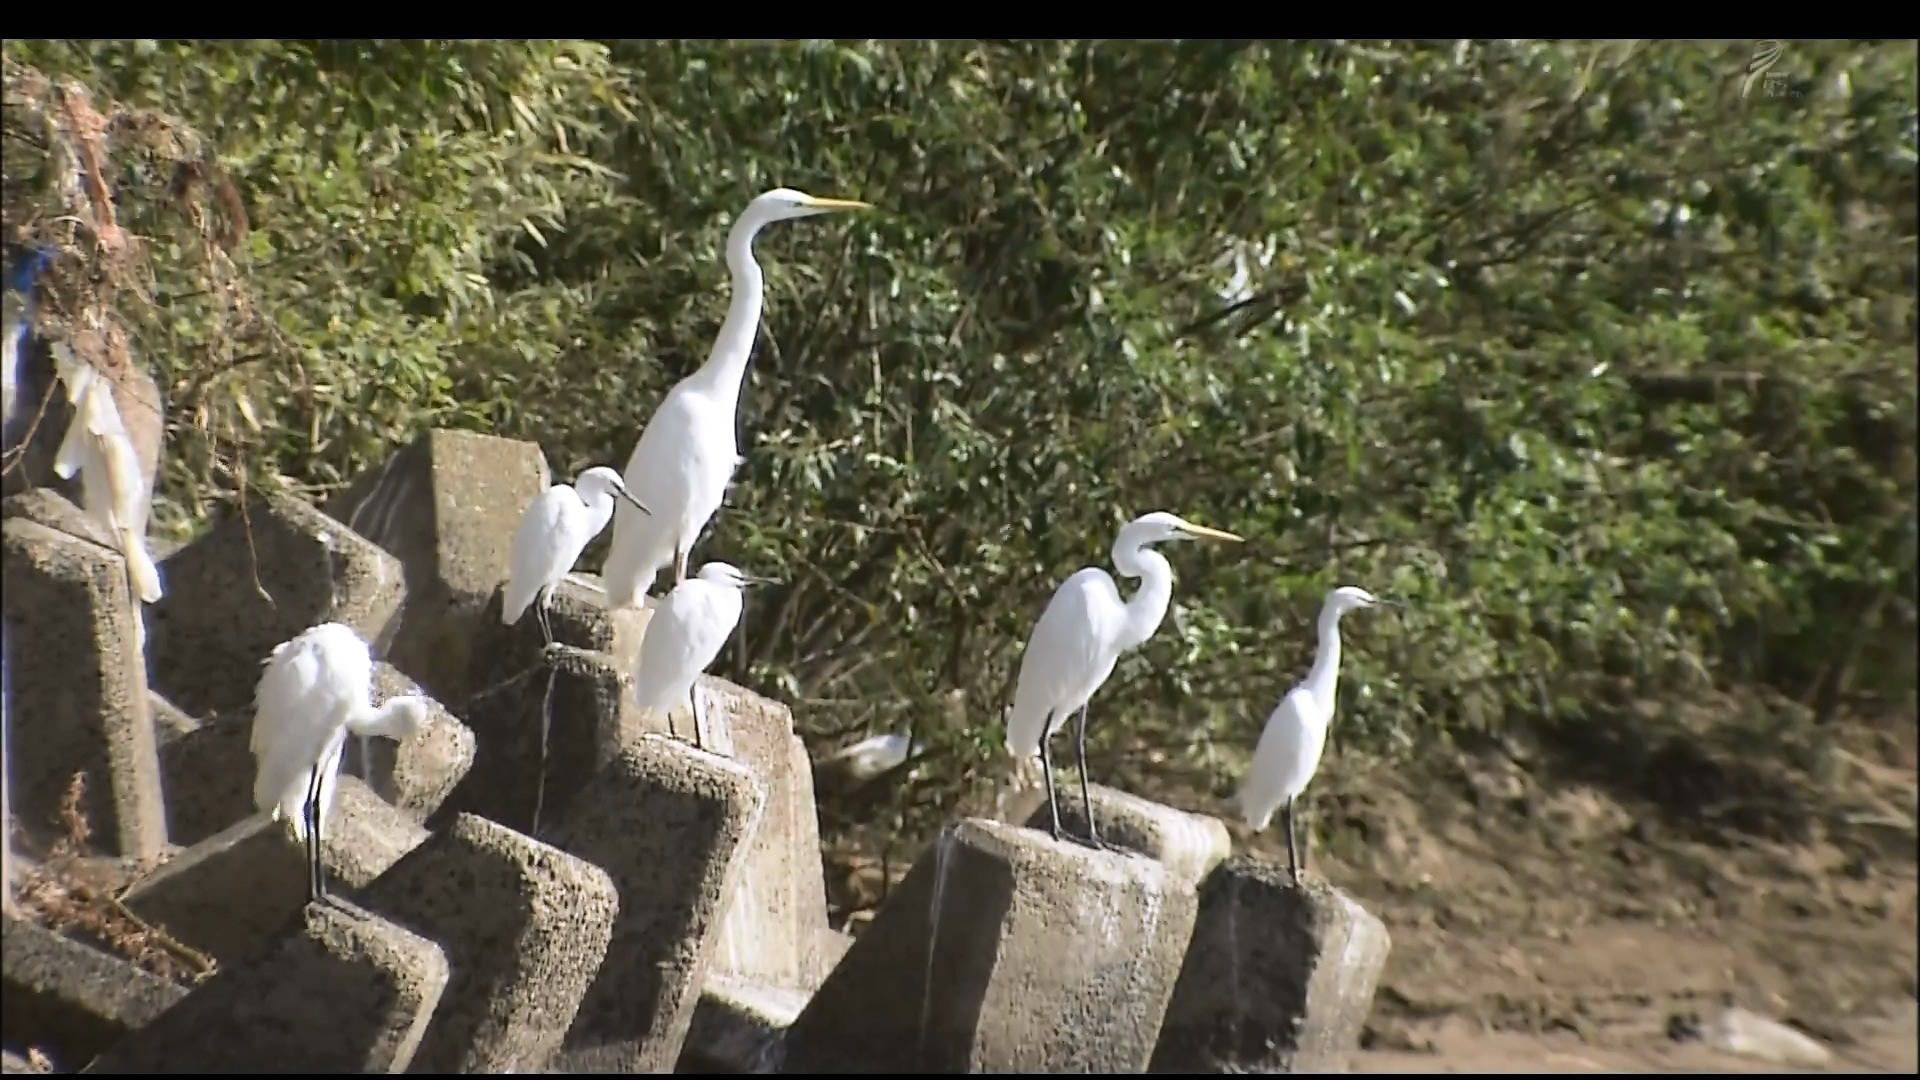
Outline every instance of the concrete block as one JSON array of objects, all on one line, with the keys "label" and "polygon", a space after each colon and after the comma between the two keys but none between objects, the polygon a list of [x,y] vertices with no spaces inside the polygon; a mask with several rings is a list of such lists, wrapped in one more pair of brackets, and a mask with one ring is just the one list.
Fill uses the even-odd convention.
[{"label": "concrete block", "polygon": [[0,936],[0,970],[5,992],[0,994],[0,1027],[11,1041],[44,1048],[63,1069],[75,1071],[188,996],[187,988],[133,966],[124,959],[26,921],[7,916]]},{"label": "concrete block", "polygon": [[144,1029],[97,1059],[87,1072],[320,1072],[395,1073],[407,1070],[448,980],[447,959],[437,944],[341,901],[306,906],[300,923],[256,962],[222,971]]},{"label": "concrete block", "polygon": [[[1116,789],[1093,783],[1088,787],[1101,838],[1109,844],[1159,860],[1178,876],[1193,883],[1202,880],[1231,853],[1231,836],[1223,822],[1211,816],[1186,812]],[[1086,836],[1085,810],[1077,785],[1061,785],[1058,795],[1062,834]],[[1044,796],[1027,818],[1026,827],[1048,832],[1051,817]]]},{"label": "concrete block", "polygon": [[[465,714],[477,744],[472,769],[430,823],[438,828],[458,812],[471,812],[541,839],[579,791],[644,731],[647,720],[632,702],[630,674],[623,676],[607,655],[561,647],[550,664],[533,664],[503,672],[497,683],[469,701]],[[551,699],[542,791],[541,733],[543,709],[551,685]],[[533,828],[536,803],[540,805],[540,829]]]},{"label": "concrete block", "polygon": [[761,815],[765,790],[744,766],[666,737],[641,736],[587,784],[554,827],[554,845],[604,868],[619,887],[620,906],[607,955],[549,1072],[669,1072],[678,1058],[715,948],[726,898],[732,894]]},{"label": "concrete block", "polygon": [[441,944],[451,969],[447,988],[412,1064],[413,1071],[441,1073],[537,1073],[557,1050],[605,956],[621,898],[611,878],[599,867],[482,818],[462,814],[446,829],[404,857],[366,890],[366,907]]},{"label": "concrete block", "polygon": [[15,882],[13,852],[13,818],[7,778],[13,769],[8,748],[11,741],[9,703],[11,698],[10,679],[5,638],[6,619],[0,618],[0,914],[11,915],[15,910]]},{"label": "concrete block", "polygon": [[235,512],[161,564],[168,590],[162,600],[149,608],[149,650],[153,687],[190,715],[250,707],[263,663],[274,647],[323,620],[351,625],[382,655],[404,592],[400,566],[393,558],[330,517],[289,495],[252,493],[243,514]]},{"label": "concrete block", "polygon": [[389,659],[441,701],[462,702],[477,684],[467,684],[474,643],[489,596],[508,574],[513,534],[524,508],[550,484],[548,468],[538,444],[463,431],[433,430],[391,456],[385,463],[362,474],[327,503],[327,512],[399,560],[406,580],[406,601]]},{"label": "concrete block", "polygon": [[[555,640],[580,650],[605,654],[618,669],[630,676],[637,669],[639,645],[653,609],[653,600],[636,609],[607,609],[598,575],[576,572],[569,575],[555,591],[548,613]],[[493,590],[474,636],[471,686],[481,688],[500,678],[498,673],[522,670],[538,662],[545,645],[531,607],[513,627],[500,623],[500,610],[504,592],[504,574],[500,585]]]},{"label": "concrete block", "polygon": [[1342,891],[1312,878],[1295,889],[1284,866],[1240,856],[1218,867],[1201,887],[1197,922],[1149,1070],[1155,1072],[1340,1072],[1357,1044],[1391,945],[1385,925]]},{"label": "concrete block", "polygon": [[1192,928],[1196,905],[1192,888],[1157,861],[1128,853],[1096,851],[1003,823],[968,818],[949,826],[924,854],[802,1011],[784,1039],[782,1072],[1140,1072],[1146,1067]]},{"label": "concrete block", "polygon": [[189,715],[155,692],[148,698],[158,749],[169,841],[180,846],[193,846],[255,813],[251,793],[255,762],[248,748],[251,724],[251,708],[198,718]]},{"label": "concrete block", "polygon": [[4,617],[14,631],[9,638],[10,714],[32,718],[16,730],[8,747],[14,810],[30,836],[44,836],[74,773],[86,774],[83,806],[97,850],[143,859],[158,854],[167,840],[156,744],[148,711],[146,673],[137,659],[135,612],[119,551],[16,514],[4,520]]},{"label": "concrete block", "polygon": [[769,1072],[778,1058],[779,1042],[807,1002],[807,992],[711,973],[705,983],[675,1072],[751,1074]]},{"label": "concrete block", "polygon": [[[774,986],[809,989],[818,985],[815,931],[827,928],[827,907],[816,802],[813,793],[811,765],[803,742],[794,735],[788,708],[723,679],[702,675],[697,691],[704,696],[709,725],[709,750],[723,751],[748,767],[766,788],[766,808],[748,852],[746,867],[728,905],[715,962],[717,969],[740,979]],[[684,735],[692,718],[680,718]]]},{"label": "concrete block", "polygon": [[[215,957],[223,967],[247,962],[269,947],[309,900],[305,848],[293,839],[285,822],[271,822],[257,813],[189,848],[133,885],[123,902],[145,921],[165,928],[176,938]],[[428,833],[410,818],[377,797],[357,777],[340,776],[334,804],[323,829],[322,857],[331,893],[353,897],[427,838]]]}]

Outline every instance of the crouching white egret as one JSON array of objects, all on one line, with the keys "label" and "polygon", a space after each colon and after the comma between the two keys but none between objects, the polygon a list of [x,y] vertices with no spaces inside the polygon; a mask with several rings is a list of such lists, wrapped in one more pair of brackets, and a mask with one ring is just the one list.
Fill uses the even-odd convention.
[{"label": "crouching white egret", "polygon": [[414,695],[397,696],[376,709],[371,704],[373,660],[369,646],[354,629],[334,621],[316,626],[274,648],[257,688],[250,749],[256,761],[255,807],[289,823],[295,839],[307,845],[310,900],[325,900],[321,847],[321,825],[333,801],[340,761],[348,732],[364,737],[378,735],[398,740],[411,739],[423,729],[430,711],[427,699]]},{"label": "crouching white egret", "polygon": [[741,617],[744,604],[742,589],[754,584],[772,584],[770,580],[749,576],[731,564],[709,561],[692,577],[677,584],[657,606],[647,624],[639,652],[634,691],[636,704],[668,716],[671,730],[671,709],[686,703],[695,721],[695,746],[702,744],[703,717],[694,683],[714,660]]},{"label": "crouching white egret", "polygon": [[1051,834],[1058,840],[1061,829],[1047,742],[1064,719],[1079,709],[1076,756],[1088,829],[1087,844],[1101,846],[1092,810],[1085,765],[1086,706],[1091,696],[1109,677],[1119,657],[1152,637],[1163,619],[1171,599],[1172,568],[1165,558],[1147,546],[1168,541],[1203,539],[1242,542],[1238,535],[1193,524],[1169,512],[1152,512],[1123,526],[1110,552],[1115,567],[1123,576],[1141,578],[1141,584],[1131,600],[1123,603],[1111,575],[1093,566],[1078,570],[1057,589],[1027,642],[1007,723],[1006,749],[1018,758],[1040,755],[1051,815]]},{"label": "crouching white egret", "polygon": [[1357,587],[1343,586],[1330,591],[1317,618],[1318,646],[1308,677],[1283,697],[1267,719],[1239,800],[1247,821],[1257,833],[1267,828],[1276,809],[1282,809],[1291,876],[1295,886],[1300,883],[1301,866],[1295,831],[1294,804],[1317,772],[1334,710],[1341,653],[1340,619],[1347,611],[1377,606],[1398,606]]},{"label": "crouching white egret", "polygon": [[724,251],[733,289],[729,308],[706,363],[673,386],[642,432],[624,472],[626,485],[655,512],[644,517],[617,506],[611,550],[605,562],[603,575],[609,607],[638,607],[662,566],[673,563],[676,585],[685,579],[689,550],[718,508],[740,459],[736,442],[736,417],[742,383],[761,316],[764,289],[762,273],[751,248],[758,231],[771,222],[871,207],[865,202],[817,197],[784,187],[766,192],[751,201],[732,226]]},{"label": "crouching white egret", "polygon": [[555,484],[534,498],[521,517],[514,536],[508,576],[500,615],[504,625],[514,625],[537,596],[536,617],[546,645],[554,645],[548,610],[554,590],[572,568],[582,551],[606,526],[614,511],[616,495],[649,516],[651,510],[629,492],[621,476],[610,467],[596,466],[581,472],[573,485]]}]

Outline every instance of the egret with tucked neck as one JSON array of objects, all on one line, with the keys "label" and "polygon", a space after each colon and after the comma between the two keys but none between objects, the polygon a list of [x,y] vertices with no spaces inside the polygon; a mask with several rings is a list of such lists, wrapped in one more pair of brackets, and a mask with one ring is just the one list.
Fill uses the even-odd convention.
[{"label": "egret with tucked neck", "polygon": [[735,439],[736,417],[743,379],[760,322],[764,292],[763,275],[751,248],[757,233],[770,222],[871,207],[865,202],[817,197],[781,187],[753,199],[732,226],[725,250],[733,288],[729,309],[706,363],[673,387],[642,432],[624,472],[625,487],[653,513],[647,515],[627,504],[616,505],[612,540],[603,575],[609,607],[638,607],[662,566],[673,563],[675,585],[684,580],[691,547],[719,507],[730,479],[741,460]]},{"label": "egret with tucked neck", "polygon": [[1349,610],[1398,605],[1356,587],[1346,586],[1334,589],[1325,600],[1317,619],[1318,642],[1314,662],[1307,677],[1283,698],[1270,715],[1258,743],[1240,799],[1245,818],[1256,832],[1266,829],[1276,809],[1283,809],[1291,879],[1296,886],[1301,882],[1301,860],[1295,832],[1295,804],[1317,772],[1334,712],[1341,655],[1340,618]]},{"label": "egret with tucked neck", "polygon": [[1107,680],[1120,656],[1150,639],[1163,620],[1171,599],[1172,569],[1165,557],[1147,547],[1160,542],[1201,539],[1241,542],[1240,536],[1193,524],[1169,512],[1151,512],[1122,527],[1110,553],[1115,567],[1123,576],[1142,579],[1133,599],[1123,603],[1111,575],[1093,566],[1078,570],[1057,589],[1027,642],[1007,723],[1006,749],[1017,757],[1041,756],[1054,838],[1061,838],[1059,814],[1047,743],[1062,721],[1077,710],[1076,756],[1088,833],[1083,843],[1102,848],[1091,805],[1085,762],[1086,707],[1091,696]]}]

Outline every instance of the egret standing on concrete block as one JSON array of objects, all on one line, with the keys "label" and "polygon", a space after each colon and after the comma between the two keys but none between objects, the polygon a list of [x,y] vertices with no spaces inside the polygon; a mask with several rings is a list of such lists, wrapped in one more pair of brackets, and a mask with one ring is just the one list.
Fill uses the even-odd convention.
[{"label": "egret standing on concrete block", "polygon": [[621,477],[611,467],[595,466],[578,475],[574,485],[555,484],[534,498],[522,516],[515,532],[510,561],[510,573],[503,596],[501,615],[503,624],[514,625],[537,596],[536,618],[547,646],[554,645],[548,611],[553,591],[570,571],[582,551],[606,526],[614,511],[615,495],[650,516],[650,509],[631,495]]},{"label": "egret standing on concrete block", "polygon": [[1147,545],[1176,540],[1207,539],[1241,542],[1237,535],[1189,523],[1169,512],[1151,512],[1122,527],[1110,552],[1115,568],[1124,576],[1142,579],[1133,599],[1124,603],[1110,574],[1089,566],[1070,576],[1055,592],[1026,645],[1007,722],[1006,749],[1017,757],[1041,756],[1054,837],[1060,838],[1059,816],[1047,743],[1064,719],[1079,709],[1076,755],[1088,828],[1087,843],[1100,847],[1086,776],[1084,741],[1088,700],[1110,675],[1119,657],[1152,637],[1163,619],[1171,599],[1172,569],[1167,560]]},{"label": "egret standing on concrete block", "polygon": [[725,251],[734,289],[729,308],[706,363],[671,389],[641,434],[624,473],[626,484],[655,513],[638,517],[625,507],[616,507],[612,545],[603,572],[608,607],[638,607],[660,568],[672,562],[676,584],[685,579],[687,558],[693,544],[721,504],[732,474],[741,460],[735,439],[736,418],[742,383],[760,321],[764,293],[762,273],[751,248],[759,229],[771,222],[870,207],[864,202],[816,197],[785,188],[769,191],[753,199],[732,225]]},{"label": "egret standing on concrete block", "polygon": [[639,653],[634,689],[635,701],[643,708],[655,710],[668,717],[671,732],[671,709],[686,703],[695,721],[695,746],[702,745],[703,718],[694,684],[714,660],[741,617],[744,604],[742,590],[749,585],[770,583],[763,579],[751,577],[729,564],[711,561],[702,566],[697,575],[676,585],[655,609],[646,627]]},{"label": "egret standing on concrete block", "polygon": [[371,706],[373,660],[370,648],[355,630],[343,624],[331,622],[316,626],[274,648],[257,688],[250,749],[257,763],[253,796],[258,810],[271,812],[271,819],[288,821],[295,839],[307,845],[310,900],[325,900],[321,850],[321,824],[331,807],[347,734],[379,735],[398,740],[410,739],[422,731],[429,714],[428,699],[414,695],[397,696],[378,708]]},{"label": "egret standing on concrete block", "polygon": [[1339,623],[1345,611],[1376,606],[1396,606],[1354,586],[1336,588],[1326,598],[1318,618],[1318,646],[1310,674],[1283,698],[1269,716],[1259,742],[1239,800],[1247,821],[1256,832],[1266,829],[1276,809],[1283,809],[1290,872],[1295,886],[1301,882],[1301,867],[1295,832],[1294,804],[1316,774],[1334,711],[1341,650]]}]

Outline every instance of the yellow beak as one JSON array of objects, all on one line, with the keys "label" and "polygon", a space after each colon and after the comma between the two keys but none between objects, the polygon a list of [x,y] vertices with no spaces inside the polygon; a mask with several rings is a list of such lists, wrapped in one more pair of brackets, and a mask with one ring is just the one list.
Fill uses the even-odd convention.
[{"label": "yellow beak", "polygon": [[824,211],[846,211],[872,209],[872,205],[863,201],[808,196],[807,206]]},{"label": "yellow beak", "polygon": [[1235,534],[1190,523],[1185,523],[1182,530],[1196,538],[1202,538],[1233,542],[1244,542],[1244,538]]}]

